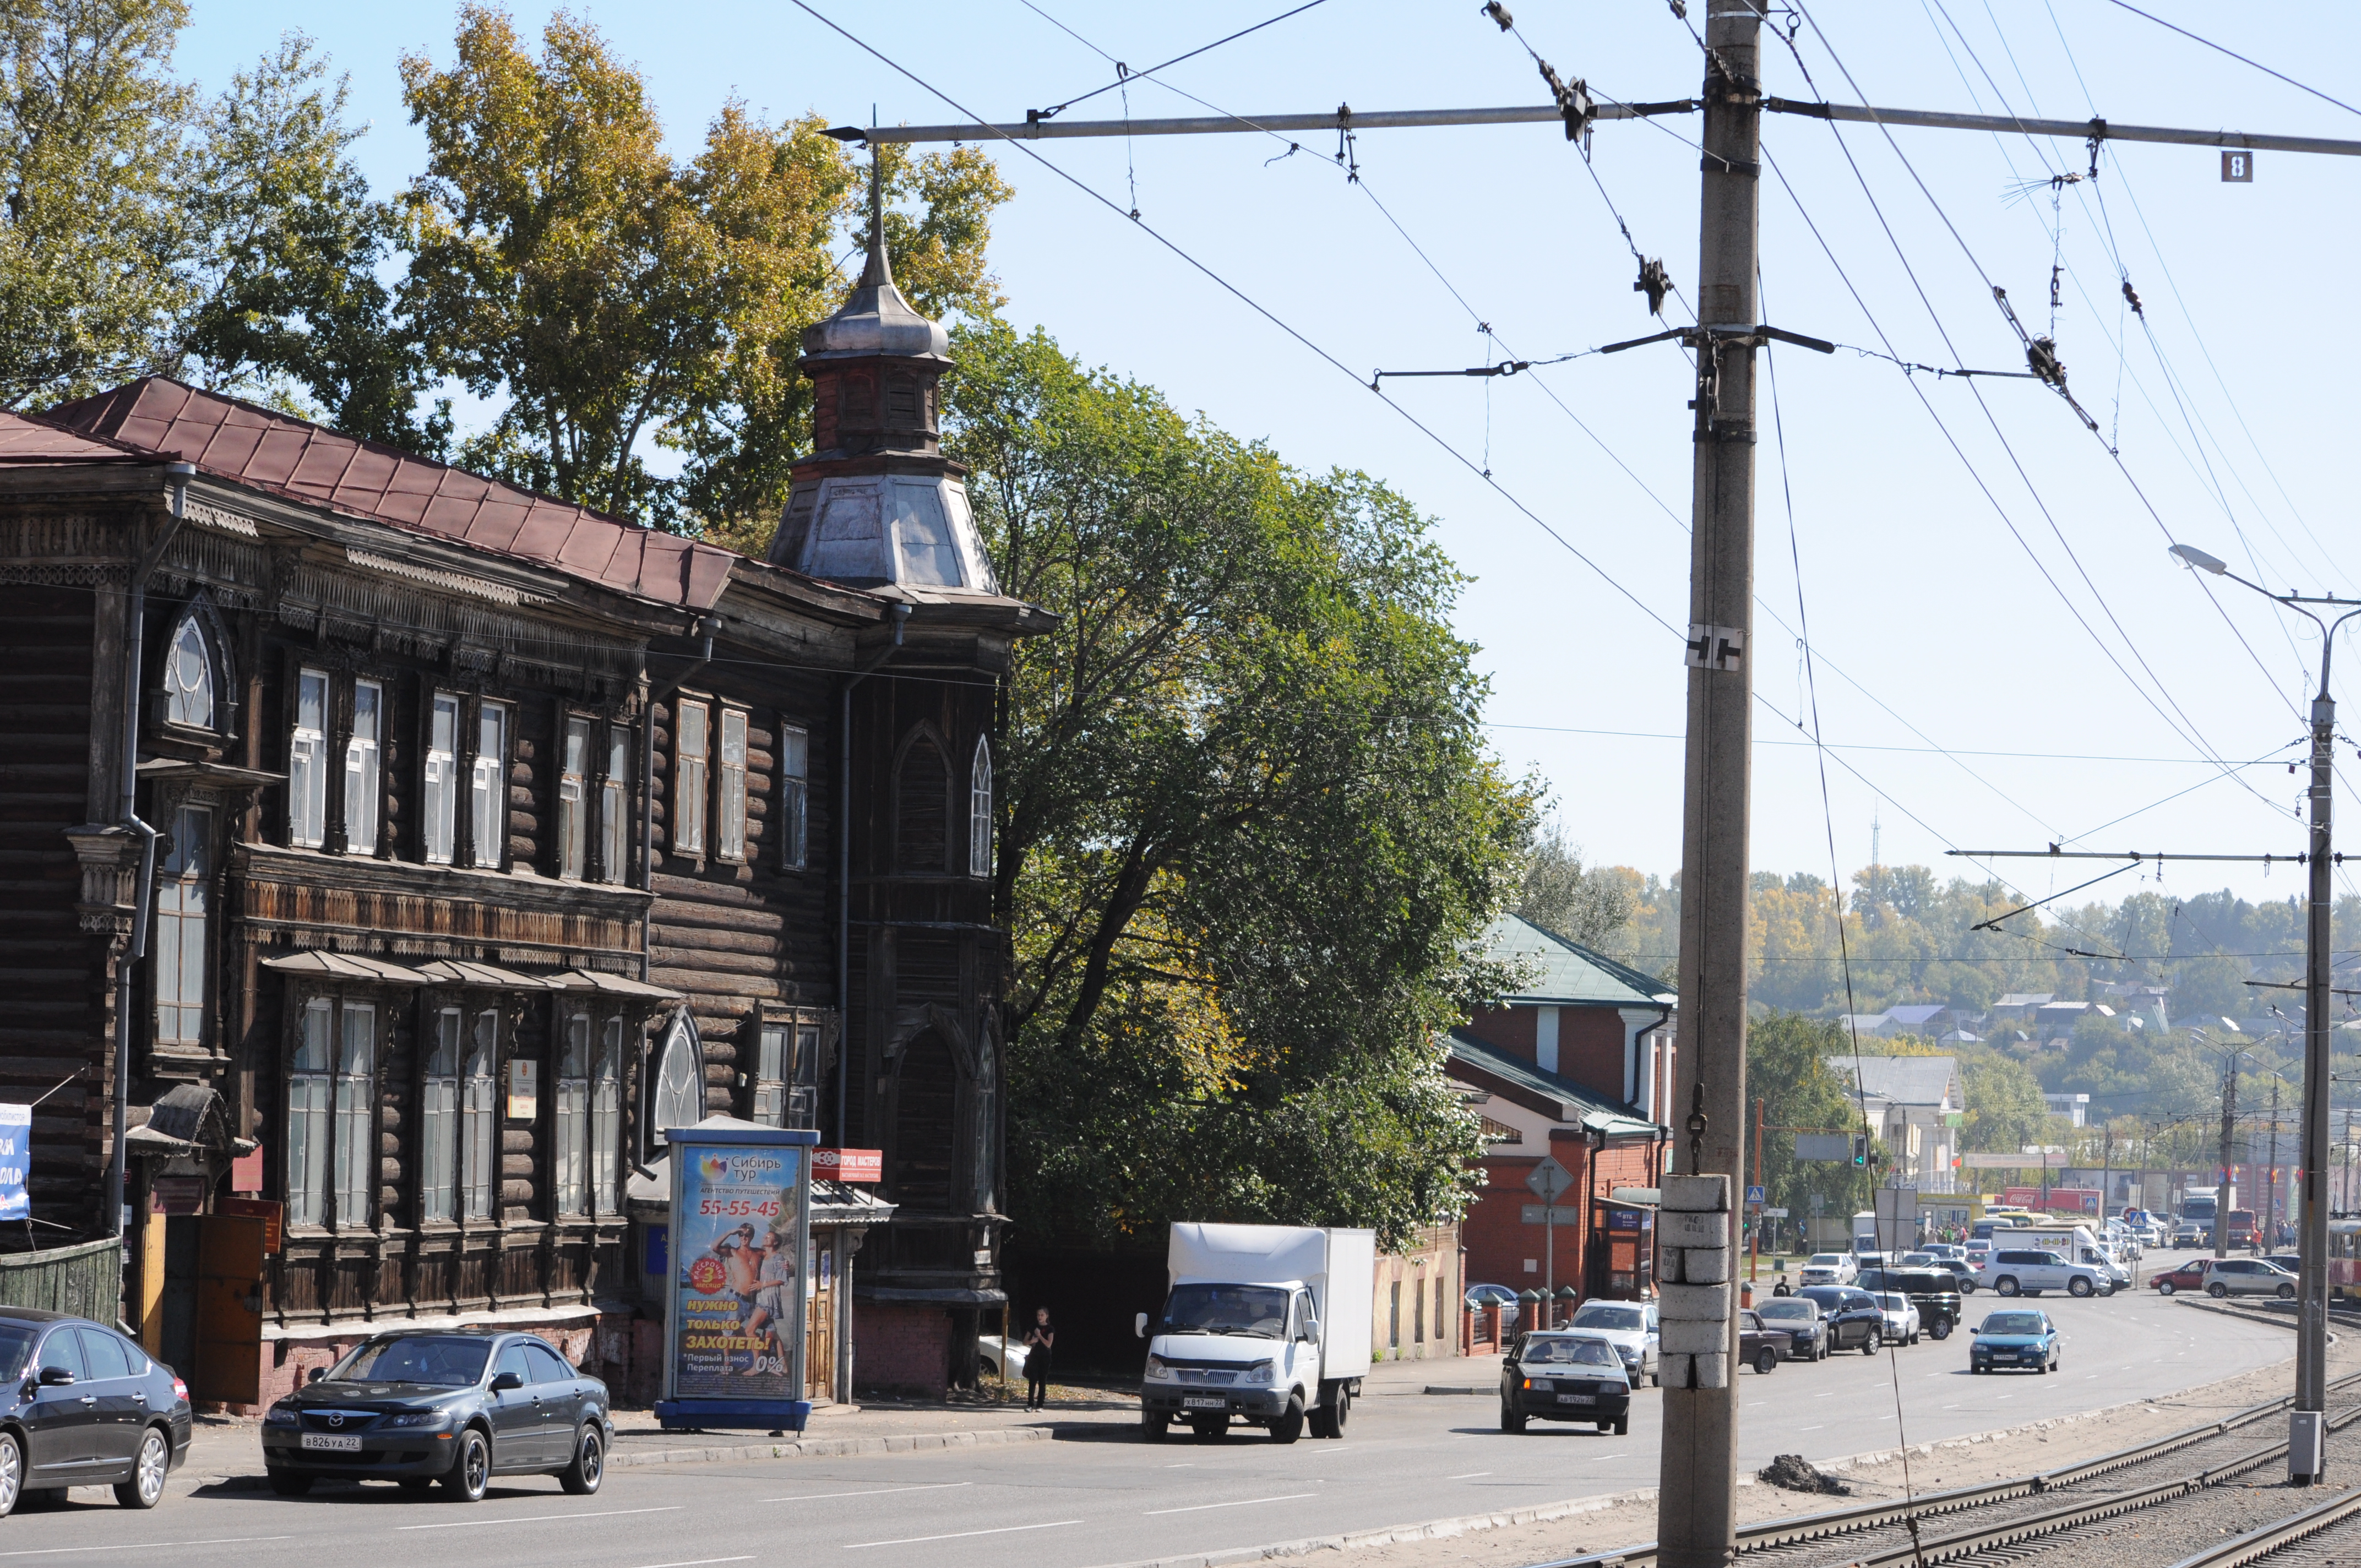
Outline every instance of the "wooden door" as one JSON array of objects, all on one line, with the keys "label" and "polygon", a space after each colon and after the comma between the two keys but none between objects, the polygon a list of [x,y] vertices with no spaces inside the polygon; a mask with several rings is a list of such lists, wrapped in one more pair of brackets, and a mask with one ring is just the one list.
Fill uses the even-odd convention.
[{"label": "wooden door", "polygon": [[262,1288],[265,1262],[266,1221],[256,1217],[214,1214],[199,1220],[195,1370],[187,1377],[193,1398],[249,1405],[259,1402]]},{"label": "wooden door", "polygon": [[806,1349],[805,1370],[807,1398],[817,1402],[833,1399],[834,1372],[835,1259],[833,1245],[823,1243],[815,1249],[816,1263],[806,1301]]}]

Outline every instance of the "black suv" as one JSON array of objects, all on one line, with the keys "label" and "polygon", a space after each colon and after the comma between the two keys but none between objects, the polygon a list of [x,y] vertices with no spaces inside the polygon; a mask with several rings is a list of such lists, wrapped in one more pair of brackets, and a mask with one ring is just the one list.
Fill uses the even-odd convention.
[{"label": "black suv", "polygon": [[394,1332],[368,1341],[268,1411],[260,1434],[269,1483],[280,1496],[301,1496],[320,1477],[393,1479],[414,1494],[439,1481],[450,1500],[479,1501],[494,1474],[555,1474],[567,1492],[584,1496],[598,1491],[613,1432],[604,1382],[570,1365],[545,1341],[526,1333],[461,1330]]},{"label": "black suv", "polygon": [[1923,1330],[1935,1340],[1947,1339],[1960,1322],[1963,1303],[1952,1276],[1931,1269],[1879,1269],[1864,1271],[1857,1282],[1861,1289],[1872,1292],[1899,1293],[1908,1298],[1918,1310]]},{"label": "black suv", "polygon": [[1827,1347],[1831,1351],[1860,1348],[1866,1354],[1875,1354],[1883,1343],[1883,1311],[1873,1297],[1860,1284],[1849,1286],[1807,1286],[1795,1293],[1818,1304],[1827,1330]]}]

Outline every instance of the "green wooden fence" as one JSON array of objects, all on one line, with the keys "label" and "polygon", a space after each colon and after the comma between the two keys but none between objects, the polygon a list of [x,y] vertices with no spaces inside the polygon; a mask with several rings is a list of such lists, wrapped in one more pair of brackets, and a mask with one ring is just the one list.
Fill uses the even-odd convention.
[{"label": "green wooden fence", "polygon": [[118,1320],[122,1286],[123,1245],[117,1240],[105,1239],[75,1245],[36,1252],[0,1255],[0,1304],[51,1310],[111,1324]]}]

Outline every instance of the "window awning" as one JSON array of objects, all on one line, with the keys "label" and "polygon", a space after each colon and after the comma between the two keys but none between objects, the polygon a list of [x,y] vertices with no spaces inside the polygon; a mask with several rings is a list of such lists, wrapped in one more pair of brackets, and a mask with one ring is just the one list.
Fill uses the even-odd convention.
[{"label": "window awning", "polygon": [[469,960],[439,959],[418,967],[418,972],[437,986],[468,986],[506,990],[526,990],[559,989],[552,977],[527,975],[500,967]]},{"label": "window awning", "polygon": [[318,949],[308,949],[260,960],[262,966],[282,973],[344,981],[415,986],[432,984],[429,977],[414,970],[366,957]]},{"label": "window awning", "polygon": [[554,988],[572,992],[584,992],[651,1000],[677,1001],[683,996],[680,992],[607,972],[576,969],[547,977],[546,983]]}]

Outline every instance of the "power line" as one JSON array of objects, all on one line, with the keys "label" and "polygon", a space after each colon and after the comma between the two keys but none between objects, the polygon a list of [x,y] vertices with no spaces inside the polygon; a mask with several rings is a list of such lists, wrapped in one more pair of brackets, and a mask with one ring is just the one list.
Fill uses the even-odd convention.
[{"label": "power line", "polygon": [[2116,5],[2205,47],[2273,77],[2279,81],[2348,112],[2361,115],[2360,109],[2235,51],[2130,4],[2125,0],[2110,0]]},{"label": "power line", "polygon": [[[2204,758],[1956,749],[1783,740],[1757,740],[1756,745],[1815,748],[1824,746],[1830,750],[1935,755],[1953,758],[1966,756],[2022,760],[2054,760],[2125,763],[2147,763],[2211,767],[2214,765]],[[1488,728],[1532,732],[1579,734],[1605,737],[1680,740],[1686,737],[1676,732],[1653,732],[1524,724],[1486,720]],[[2234,765],[2248,767],[2277,763],[2273,755]]]},{"label": "power line", "polygon": [[[1134,80],[1155,77],[1158,72],[1316,7],[1326,0],[1306,0],[1305,4],[1231,34],[1149,68],[1135,71],[1115,60],[1119,75],[1116,81],[1047,108],[1028,113],[1028,119],[1045,120],[1075,104],[1125,86]],[[1114,59],[1028,0],[1020,2],[1104,58]]]}]

